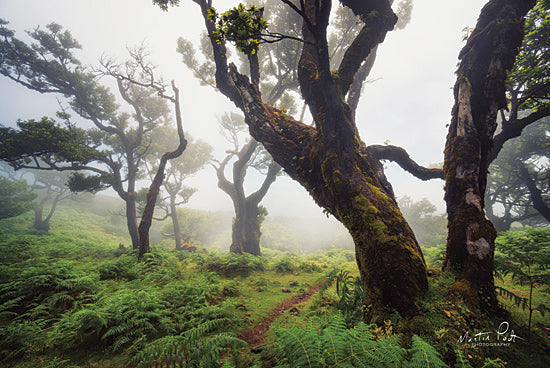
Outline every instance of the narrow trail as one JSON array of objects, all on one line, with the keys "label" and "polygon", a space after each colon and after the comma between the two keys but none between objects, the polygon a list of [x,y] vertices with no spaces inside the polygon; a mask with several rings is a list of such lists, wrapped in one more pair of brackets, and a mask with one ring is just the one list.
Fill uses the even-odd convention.
[{"label": "narrow trail", "polygon": [[242,340],[248,343],[249,346],[253,351],[257,348],[261,346],[265,338],[265,334],[269,329],[272,322],[279,316],[288,310],[299,304],[307,301],[320,290],[325,281],[314,285],[305,292],[294,296],[280,303],[265,317],[253,328],[242,332],[238,337]]}]

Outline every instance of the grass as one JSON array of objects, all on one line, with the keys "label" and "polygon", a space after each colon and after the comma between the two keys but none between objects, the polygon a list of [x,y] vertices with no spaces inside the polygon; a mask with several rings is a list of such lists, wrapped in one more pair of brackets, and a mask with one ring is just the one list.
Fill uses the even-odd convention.
[{"label": "grass", "polygon": [[[222,321],[206,336],[216,336],[228,332],[237,335],[255,326],[282,302],[309,289],[335,268],[347,270],[354,276],[358,275],[353,252],[336,249],[306,256],[264,249],[264,257],[257,262],[263,267],[251,271],[246,275],[219,274],[204,268],[207,262],[232,262],[236,264],[244,260],[226,258],[212,251],[207,255],[173,251],[169,248],[156,247],[143,263],[137,263],[133,254],[117,249],[120,243],[130,244],[128,238],[103,215],[80,209],[62,207],[55,217],[49,234],[42,234],[29,229],[32,219],[31,214],[0,221],[0,247],[5,251],[0,263],[0,280],[3,286],[13,282],[21,282],[16,290],[30,290],[37,285],[44,288],[40,293],[50,304],[44,303],[36,296],[23,302],[0,295],[0,329],[19,326],[21,330],[13,346],[3,346],[7,340],[0,343],[2,350],[18,348],[25,354],[15,359],[0,361],[0,367],[122,368],[134,353],[147,346],[158,337],[175,335],[206,322]],[[543,366],[531,364],[532,358],[549,349],[536,330],[531,336],[522,326],[527,324],[527,313],[505,300],[500,300],[511,313],[510,322],[517,333],[527,339],[507,349],[459,347],[456,340],[466,331],[474,332],[499,325],[501,318],[478,320],[450,290],[455,279],[447,273],[436,272],[430,279],[429,290],[420,303],[423,318],[407,320],[394,313],[386,326],[373,329],[375,336],[382,338],[401,333],[405,335],[414,331],[438,350],[448,363],[454,361],[457,349],[462,349],[473,367],[482,367],[488,359],[502,358],[514,367]],[[334,286],[296,306],[298,311],[287,311],[276,318],[267,332],[264,344],[277,346],[277,329],[312,325],[324,329],[337,312],[338,297]],[[49,287],[49,279],[43,278],[40,284],[27,285],[21,278],[27,272],[50,272],[59,279]],[[245,349],[240,352],[243,356],[242,368],[251,367],[254,362],[260,367],[263,358]],[[496,283],[516,293],[527,293],[527,287],[515,285],[508,277]],[[550,304],[550,295],[540,286],[536,291],[534,302]],[[550,316],[534,312],[534,322],[550,326]],[[233,353],[226,351],[219,358],[226,362]],[[97,320],[85,320],[83,310]],[[142,299],[133,297],[144,291]],[[128,311],[124,318],[120,313],[123,309]]]}]

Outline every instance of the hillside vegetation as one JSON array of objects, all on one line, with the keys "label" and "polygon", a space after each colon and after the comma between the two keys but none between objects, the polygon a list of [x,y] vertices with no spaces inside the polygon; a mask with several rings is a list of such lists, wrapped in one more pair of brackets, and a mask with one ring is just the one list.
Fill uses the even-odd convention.
[{"label": "hillside vegetation", "polygon": [[[89,367],[458,367],[505,367],[550,367],[549,346],[543,328],[550,326],[550,315],[534,311],[532,332],[526,329],[525,311],[506,298],[511,313],[484,320],[477,319],[451,291],[452,278],[434,269],[430,278],[430,288],[421,305],[423,316],[409,320],[400,318],[396,312],[383,326],[365,325],[361,320],[368,307],[362,307],[369,297],[360,286],[354,252],[336,248],[306,255],[263,248],[263,258],[247,255],[236,256],[216,251],[202,243],[205,252],[172,251],[171,243],[165,240],[140,262],[130,248],[118,246],[129,242],[114,216],[102,206],[81,203],[76,207],[61,207],[54,219],[49,234],[30,230],[31,214],[0,220],[0,367]],[[467,332],[470,337],[481,331],[498,331],[504,321],[509,323],[509,329],[498,337],[510,339],[504,346],[473,346],[462,339]],[[547,286],[535,285],[536,302],[550,304]],[[516,292],[526,291],[508,276],[500,285]],[[438,253],[434,247],[426,256],[435,268]]]}]

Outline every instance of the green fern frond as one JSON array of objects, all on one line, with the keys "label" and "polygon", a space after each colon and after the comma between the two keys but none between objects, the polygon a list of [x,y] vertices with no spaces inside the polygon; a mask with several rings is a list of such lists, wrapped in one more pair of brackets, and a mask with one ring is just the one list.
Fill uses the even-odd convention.
[{"label": "green fern frond", "polygon": [[175,366],[184,367],[188,366],[220,367],[220,358],[223,352],[230,350],[235,351],[239,348],[245,346],[245,342],[228,333],[221,333],[213,335],[207,335],[211,330],[219,328],[219,324],[223,321],[209,321],[183,333],[178,336],[168,336],[158,339],[147,345],[131,359],[130,364],[137,364],[137,368],[153,367],[170,367]]},{"label": "green fern frond", "polygon": [[413,335],[412,337],[411,358],[408,364],[408,367],[413,368],[448,368],[448,366],[442,361],[441,356],[434,347],[433,347],[417,335]]},{"label": "green fern frond", "polygon": [[456,355],[456,361],[455,368],[473,368],[467,358],[467,355],[460,350],[457,350],[455,351]]}]

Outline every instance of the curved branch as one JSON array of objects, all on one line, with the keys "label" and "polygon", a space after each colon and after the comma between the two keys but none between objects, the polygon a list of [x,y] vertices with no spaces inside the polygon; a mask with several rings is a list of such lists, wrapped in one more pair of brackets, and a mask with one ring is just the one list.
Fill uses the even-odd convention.
[{"label": "curved branch", "polygon": [[341,0],[342,4],[350,8],[356,15],[360,16],[365,25],[361,30],[345,53],[338,70],[338,78],[337,83],[342,96],[346,95],[354,80],[354,77],[361,65],[376,47],[376,46],[384,40],[387,33],[392,30],[398,19],[387,0],[370,0],[365,1],[351,0]]},{"label": "curved branch", "polygon": [[443,170],[434,168],[430,169],[419,165],[413,160],[410,157],[404,149],[400,147],[388,145],[372,145],[365,148],[363,148],[379,160],[389,160],[398,164],[402,168],[416,177],[424,181],[434,179],[444,179]]},{"label": "curved branch", "polygon": [[541,190],[537,187],[535,182],[531,176],[528,169],[524,166],[520,166],[519,170],[526,185],[529,191],[534,208],[548,221],[550,221],[550,208],[544,201]]},{"label": "curved branch", "polygon": [[492,162],[498,155],[503,147],[505,142],[513,138],[520,136],[524,128],[533,123],[545,117],[550,116],[550,107],[546,107],[544,108],[532,113],[525,117],[520,119],[514,120],[509,121],[503,125],[502,131],[494,137],[494,146],[492,151],[489,157],[489,162]]},{"label": "curved branch", "polygon": [[257,204],[259,204],[261,200],[265,197],[269,188],[274,182],[277,176],[281,169],[280,165],[274,161],[272,161],[268,168],[267,174],[261,187],[247,198],[247,201]]}]

